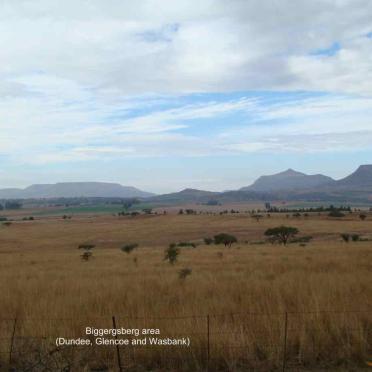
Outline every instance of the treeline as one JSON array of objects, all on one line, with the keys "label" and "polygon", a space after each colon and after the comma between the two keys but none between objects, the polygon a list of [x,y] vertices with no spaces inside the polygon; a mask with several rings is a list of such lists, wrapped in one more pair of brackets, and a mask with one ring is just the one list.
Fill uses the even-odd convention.
[{"label": "treeline", "polygon": [[274,206],[270,206],[270,208],[266,209],[265,212],[274,213],[296,213],[321,212],[331,212],[335,211],[344,212],[350,212],[352,211],[350,206],[344,206],[342,205],[338,207],[331,205],[327,207],[322,206],[318,207],[302,208],[279,208]]},{"label": "treeline", "polygon": [[0,202],[0,210],[17,210],[22,208],[22,203],[18,202],[20,201],[14,201],[8,200],[6,201]]}]

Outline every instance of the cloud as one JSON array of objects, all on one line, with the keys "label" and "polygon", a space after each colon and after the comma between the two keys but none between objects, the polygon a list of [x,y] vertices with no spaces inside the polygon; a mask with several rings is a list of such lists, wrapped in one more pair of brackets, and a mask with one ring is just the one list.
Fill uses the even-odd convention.
[{"label": "cloud", "polygon": [[[233,0],[228,2],[222,0],[186,1],[143,0],[132,4],[115,0],[81,2],[67,0],[62,3],[51,0],[18,1],[4,0],[0,6],[0,55],[2,62],[0,73],[2,84],[9,84],[9,79],[20,74],[26,76],[42,70],[46,75],[72,81],[81,86],[104,90],[113,90],[130,95],[150,92],[161,93],[177,93],[266,89],[310,89],[371,94],[371,39],[367,37],[371,30],[372,3],[368,0],[348,1],[344,0],[336,1],[325,0],[292,2],[288,0],[270,2]],[[340,46],[334,55],[314,55],[314,50],[325,50],[336,43]]]},{"label": "cloud", "polygon": [[[13,164],[48,164],[129,157],[206,156],[261,152],[341,151],[354,149],[358,140],[360,148],[368,148],[371,130],[372,45],[371,32],[372,2],[367,0],[274,1],[216,0],[143,0],[135,2],[90,0],[85,2],[44,0],[3,0],[0,8],[0,155]],[[278,92],[275,99],[267,99],[267,92]],[[293,96],[280,98],[283,91],[293,92]]]}]

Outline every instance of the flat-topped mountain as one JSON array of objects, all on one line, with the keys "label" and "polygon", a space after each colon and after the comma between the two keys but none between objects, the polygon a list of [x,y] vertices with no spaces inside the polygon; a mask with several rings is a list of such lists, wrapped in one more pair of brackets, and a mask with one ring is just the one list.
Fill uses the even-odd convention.
[{"label": "flat-topped mountain", "polygon": [[330,177],[319,174],[313,175],[308,175],[304,173],[298,172],[291,169],[272,175],[259,177],[251,186],[241,188],[240,191],[272,192],[282,191],[297,190],[310,189],[315,187],[336,182]]},{"label": "flat-topped mountain", "polygon": [[32,185],[24,189],[4,189],[0,190],[0,198],[6,199],[19,198],[33,198],[37,199],[42,198],[55,198],[94,197],[118,197],[125,198],[138,197],[146,198],[154,195],[154,194],[142,191],[134,187],[121,185],[116,183],[92,182],[65,182],[67,183],[45,184],[38,184]]}]

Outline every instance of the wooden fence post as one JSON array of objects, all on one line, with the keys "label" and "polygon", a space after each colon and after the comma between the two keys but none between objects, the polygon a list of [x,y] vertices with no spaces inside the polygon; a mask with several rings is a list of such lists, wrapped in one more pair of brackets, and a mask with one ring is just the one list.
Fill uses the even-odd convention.
[{"label": "wooden fence post", "polygon": [[209,371],[210,357],[210,317],[208,313],[207,318],[207,371]]},{"label": "wooden fence post", "polygon": [[287,342],[288,324],[288,314],[289,313],[285,312],[284,326],[284,330],[283,347],[283,354],[282,367],[282,371],[285,372],[286,368],[287,352]]},{"label": "wooden fence post", "polygon": [[[119,372],[123,372],[121,361],[121,359],[119,346],[117,343],[116,348],[117,358],[118,368]],[[116,320],[115,316],[112,316],[112,321],[114,330],[115,329],[117,329],[116,324]],[[115,332],[115,340],[118,340],[117,335]]]},{"label": "wooden fence post", "polygon": [[12,359],[12,355],[14,344],[15,333],[16,331],[17,318],[14,319],[12,335],[11,340],[9,355],[9,366],[11,366]]}]

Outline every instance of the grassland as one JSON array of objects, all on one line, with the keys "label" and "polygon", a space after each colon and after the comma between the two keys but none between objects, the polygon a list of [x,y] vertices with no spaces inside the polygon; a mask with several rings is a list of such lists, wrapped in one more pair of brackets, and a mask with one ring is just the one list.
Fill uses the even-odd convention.
[{"label": "grassland", "polygon": [[[284,215],[275,214],[258,222],[243,213],[231,215],[178,215],[174,214],[130,217],[99,216],[93,217],[81,215],[68,220],[57,218],[13,222],[11,226],[0,227],[0,308],[2,333],[8,337],[12,332],[12,319],[18,317],[17,336],[80,335],[86,325],[109,326],[113,315],[127,327],[159,327],[164,336],[175,334],[191,337],[191,349],[139,349],[122,351],[128,368],[150,367],[155,370],[201,370],[206,368],[206,351],[207,345],[206,322],[208,313],[210,324],[210,370],[274,370],[282,367],[284,320],[287,311],[288,343],[286,353],[288,361],[304,368],[345,368],[351,370],[363,366],[372,356],[371,344],[372,308],[372,241],[344,243],[340,237],[340,233],[357,233],[367,239],[372,238],[372,216],[361,222],[356,214],[351,214],[339,220],[316,214],[300,218],[288,218]],[[264,243],[264,230],[282,224],[298,227],[301,235],[311,235],[314,239],[305,246],[291,244],[286,247]],[[198,244],[196,248],[182,248],[178,262],[173,266],[163,260],[164,250],[170,242],[192,241]],[[204,238],[222,232],[232,233],[238,237],[239,243],[230,248],[202,243]],[[114,368],[114,348],[109,348],[106,353],[101,349],[89,360]],[[93,258],[87,262],[81,260],[78,244],[94,243]],[[123,253],[119,248],[126,243],[138,243],[140,247],[130,254]],[[193,273],[184,280],[178,279],[181,268],[191,268]],[[3,343],[3,366],[8,360],[8,338]],[[15,350],[26,348],[21,337]],[[21,357],[16,354],[13,363],[21,363]]]}]

